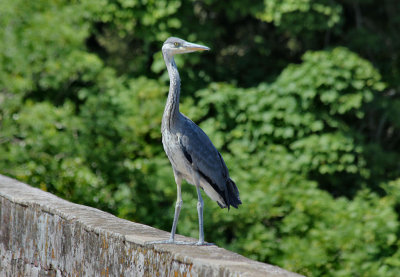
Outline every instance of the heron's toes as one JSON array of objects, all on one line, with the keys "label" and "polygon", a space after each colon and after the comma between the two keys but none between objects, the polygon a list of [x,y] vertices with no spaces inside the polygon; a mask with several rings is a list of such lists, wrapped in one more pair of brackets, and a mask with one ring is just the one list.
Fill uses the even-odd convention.
[{"label": "heron's toes", "polygon": [[200,246],[215,246],[215,244],[214,243],[210,243],[202,241],[199,241],[195,243],[195,245]]},{"label": "heron's toes", "polygon": [[210,243],[202,241],[196,241],[198,242],[190,241],[177,241],[171,238],[167,240],[162,240],[146,242],[145,245],[162,244],[167,244],[184,245],[188,245],[205,246],[211,246],[215,245],[214,243]]},{"label": "heron's toes", "polygon": [[178,241],[171,239],[167,239],[169,240],[164,240],[154,241],[146,242],[145,245],[162,244],[166,244],[183,245],[212,245],[203,242],[202,244],[199,244],[199,242],[187,241]]},{"label": "heron's toes", "polygon": [[160,244],[173,244],[176,242],[172,239],[167,239],[169,240],[161,240],[155,241],[145,242],[145,245]]}]

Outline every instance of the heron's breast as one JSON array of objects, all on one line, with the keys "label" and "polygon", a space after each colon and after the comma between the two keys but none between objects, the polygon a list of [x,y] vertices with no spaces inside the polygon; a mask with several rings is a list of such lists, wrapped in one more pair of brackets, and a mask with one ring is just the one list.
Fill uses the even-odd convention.
[{"label": "heron's breast", "polygon": [[164,149],[171,163],[175,170],[179,172],[183,175],[185,176],[190,175],[191,169],[191,165],[187,160],[183,152],[179,142],[179,136],[168,132],[169,133],[163,133],[162,140]]}]

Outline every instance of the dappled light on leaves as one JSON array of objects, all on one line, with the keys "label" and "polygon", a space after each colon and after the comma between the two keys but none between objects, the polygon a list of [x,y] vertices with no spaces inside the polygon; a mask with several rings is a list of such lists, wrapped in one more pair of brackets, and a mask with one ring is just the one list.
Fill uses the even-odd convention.
[{"label": "dappled light on leaves", "polygon": [[[168,89],[167,77],[160,50],[163,40],[172,35],[209,46],[210,52],[177,57],[182,83],[181,111],[195,121],[208,135],[221,153],[241,193],[242,207],[227,212],[205,197],[204,222],[208,240],[251,258],[275,264],[308,276],[400,276],[399,214],[400,210],[400,104],[399,89],[400,9],[396,1],[326,1],[262,0],[253,2],[231,1],[229,9],[224,1],[141,1],[133,0],[35,1],[5,0],[0,2],[0,172],[75,202],[96,207],[122,217],[169,231],[176,191],[172,170],[162,148],[160,126]],[[193,187],[183,184],[183,206],[177,233],[197,237],[196,197]]]}]

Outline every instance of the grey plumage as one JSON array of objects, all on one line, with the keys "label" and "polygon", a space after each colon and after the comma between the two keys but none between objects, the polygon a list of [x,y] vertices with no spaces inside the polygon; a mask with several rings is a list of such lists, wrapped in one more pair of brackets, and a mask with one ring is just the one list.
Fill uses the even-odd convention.
[{"label": "grey plumage", "polygon": [[165,151],[171,163],[177,185],[177,201],[173,225],[170,239],[161,243],[180,243],[174,241],[175,232],[180,210],[182,204],[181,193],[181,181],[184,179],[196,186],[198,195],[199,231],[199,245],[204,244],[203,221],[203,201],[201,195],[200,188],[222,208],[233,206],[236,209],[241,202],[238,190],[234,182],[230,179],[228,170],[222,157],[206,134],[191,120],[179,112],[180,82],[180,77],[173,56],[176,54],[205,50],[209,50],[209,48],[201,45],[190,43],[178,38],[170,37],[165,42],[162,49],[163,56],[165,61],[170,79],[170,88],[167,101],[162,120],[162,140]]},{"label": "grey plumage", "polygon": [[[205,191],[212,199],[218,203],[221,208],[230,207],[230,205],[237,208],[240,203],[239,194],[235,183],[230,179],[228,170],[222,157],[205,133],[192,121],[183,115],[178,128],[180,134],[178,137],[181,149],[187,161],[187,166],[192,167],[191,170],[196,170],[200,176],[200,185],[204,190],[204,187],[209,186],[218,194],[219,198],[215,198],[213,194],[209,195],[207,188]],[[188,182],[195,185],[191,179],[191,177],[181,173]],[[180,169],[175,168],[175,171],[180,172]],[[167,153],[169,157],[171,156]]]}]

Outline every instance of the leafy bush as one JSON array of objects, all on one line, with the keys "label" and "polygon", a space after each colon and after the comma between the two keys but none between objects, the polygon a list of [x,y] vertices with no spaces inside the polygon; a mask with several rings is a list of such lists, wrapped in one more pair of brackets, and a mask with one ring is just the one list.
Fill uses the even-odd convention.
[{"label": "leafy bush", "polygon": [[[400,275],[399,214],[400,147],[398,53],[400,41],[396,33],[399,25],[398,6],[385,2],[385,9],[376,1],[261,1],[250,3],[231,1],[229,10],[222,1],[152,1],[148,2],[119,0],[49,1],[44,0],[29,2],[5,0],[0,5],[0,172],[51,192],[75,202],[97,207],[128,219],[169,230],[172,220],[176,190],[171,167],[162,149],[160,127],[167,91],[167,77],[160,50],[163,40],[172,35],[208,45],[214,50],[209,53],[180,56],[176,60],[182,76],[182,110],[203,128],[221,152],[240,191],[243,204],[238,210],[223,211],[207,197],[205,213],[206,239],[257,260],[272,263],[309,276],[396,276]],[[194,187],[183,185],[183,207],[178,232],[197,237],[197,214]]]}]

